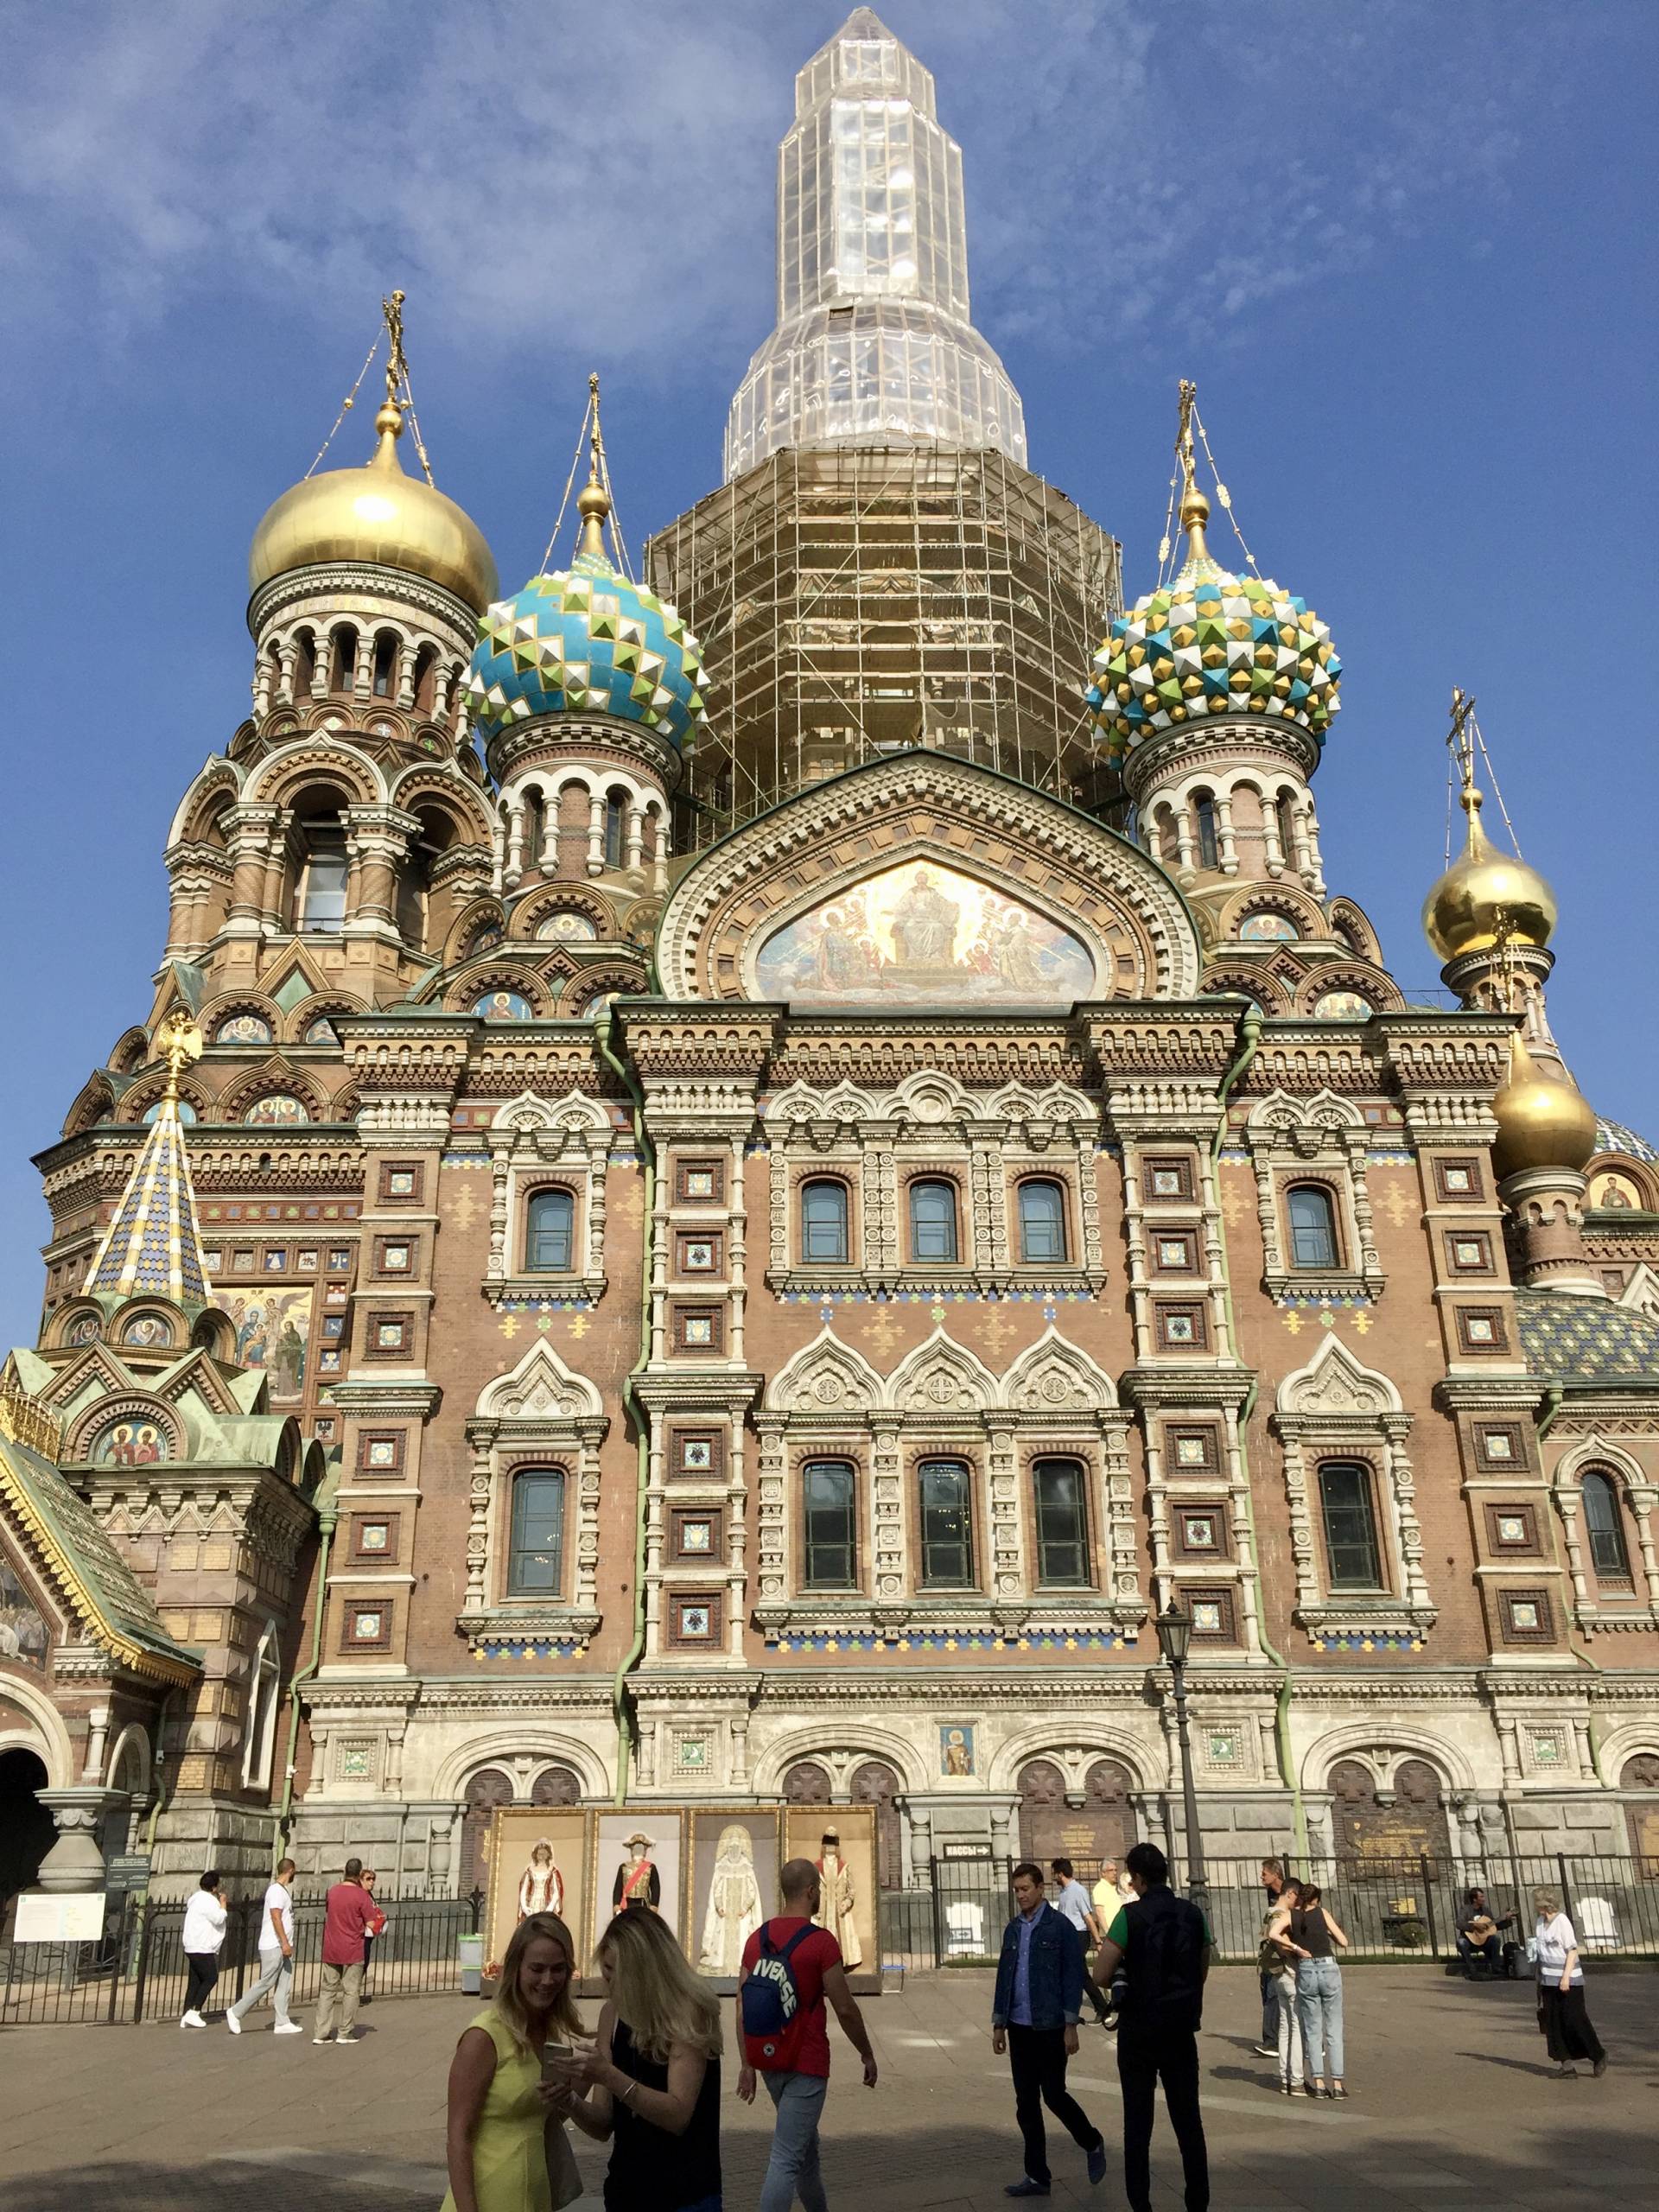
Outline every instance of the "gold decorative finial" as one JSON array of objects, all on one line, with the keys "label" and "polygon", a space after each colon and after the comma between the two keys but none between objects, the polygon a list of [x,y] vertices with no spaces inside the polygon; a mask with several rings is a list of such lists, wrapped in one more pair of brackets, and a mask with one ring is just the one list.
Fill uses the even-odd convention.
[{"label": "gold decorative finial", "polygon": [[582,520],[582,531],[578,554],[605,559],[603,525],[611,512],[611,500],[606,486],[607,470],[600,415],[600,380],[597,372],[589,374],[589,427],[590,463],[588,480],[577,499],[578,512]]},{"label": "gold decorative finial", "polygon": [[382,301],[383,315],[388,342],[388,353],[385,372],[386,394],[374,423],[380,442],[372,465],[397,467],[394,454],[395,441],[401,435],[404,425],[404,410],[401,396],[407,384],[407,365],[404,349],[403,314],[405,294],[397,289]]},{"label": "gold decorative finial", "polygon": [[175,1008],[156,1033],[156,1043],[168,1071],[162,1103],[175,1104],[180,1096],[180,1077],[183,1068],[200,1058],[204,1048],[201,1032],[189,1014],[181,1008]]},{"label": "gold decorative finial", "polygon": [[1475,781],[1475,744],[1472,716],[1475,699],[1454,686],[1452,695],[1452,721],[1447,741],[1456,761],[1459,778],[1459,802],[1472,824],[1484,800]]},{"label": "gold decorative finial", "polygon": [[1196,385],[1185,378],[1179,383],[1179,412],[1176,453],[1182,480],[1179,524],[1189,532],[1190,558],[1201,561],[1209,557],[1204,531],[1211,511],[1208,498],[1198,488],[1193,423],[1196,399]]}]

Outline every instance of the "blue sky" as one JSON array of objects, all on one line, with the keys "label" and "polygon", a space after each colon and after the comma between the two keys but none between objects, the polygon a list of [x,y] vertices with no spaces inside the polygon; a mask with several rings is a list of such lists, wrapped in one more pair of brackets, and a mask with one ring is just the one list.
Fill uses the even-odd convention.
[{"label": "blue sky", "polygon": [[[414,390],[439,480],[485,527],[509,582],[535,567],[563,487],[590,366],[601,370],[621,519],[633,543],[717,482],[726,402],[772,317],[772,162],[798,67],[845,11],[794,0],[615,0],[604,10],[565,1],[155,1],[143,9],[81,3],[13,14],[0,130],[0,265],[11,326],[0,368],[9,523],[1,537],[10,701],[5,1052],[0,1069],[0,1342],[34,1341],[46,1214],[28,1154],[52,1140],[85,1077],[146,1006],[166,927],[162,843],[180,792],[246,711],[245,546],[264,507],[308,467],[372,338],[383,290],[404,287]],[[894,0],[880,12],[937,72],[941,118],[964,146],[976,318],[1024,393],[1033,463],[1122,539],[1130,591],[1150,586],[1165,507],[1176,379],[1189,374],[1258,563],[1328,620],[1344,662],[1344,706],[1317,782],[1330,883],[1364,904],[1407,989],[1438,981],[1416,915],[1443,855],[1446,704],[1454,682],[1472,691],[1526,854],[1554,881],[1563,909],[1551,1011],[1568,1058],[1599,1109],[1659,1137],[1654,968],[1653,409],[1652,102],[1659,15],[1649,3],[1318,0],[1150,9],[1119,0]],[[366,456],[366,410],[332,457]]]}]

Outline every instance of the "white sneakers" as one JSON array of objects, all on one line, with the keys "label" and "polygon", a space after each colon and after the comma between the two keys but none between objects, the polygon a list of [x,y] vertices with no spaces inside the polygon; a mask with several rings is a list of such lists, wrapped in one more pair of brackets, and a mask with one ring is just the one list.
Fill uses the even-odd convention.
[{"label": "white sneakers", "polygon": [[200,2012],[194,2010],[188,2010],[181,2018],[180,2024],[181,2028],[205,2029],[207,2024]]},{"label": "white sneakers", "polygon": [[276,2035],[298,2035],[303,2033],[302,2024],[289,2020],[275,2024],[273,2033]]},{"label": "white sneakers", "polygon": [[239,2035],[242,2031],[242,2024],[234,2009],[226,2012],[226,2024],[231,2033]]}]

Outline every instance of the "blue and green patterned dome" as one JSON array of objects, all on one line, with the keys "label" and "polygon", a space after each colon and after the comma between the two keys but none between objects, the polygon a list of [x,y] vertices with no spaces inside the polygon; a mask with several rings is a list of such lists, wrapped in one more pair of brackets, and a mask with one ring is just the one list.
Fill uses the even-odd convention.
[{"label": "blue and green patterned dome", "polygon": [[602,554],[583,550],[565,571],[535,576],[513,597],[492,604],[482,616],[466,688],[473,718],[486,737],[542,714],[603,714],[641,724],[682,750],[691,750],[703,720],[703,676],[697,644],[676,611],[645,588],[621,577]]},{"label": "blue and green patterned dome", "polygon": [[1234,575],[1220,567],[1205,550],[1201,527],[1209,508],[1201,494],[1188,496],[1181,519],[1192,529],[1193,554],[1171,583],[1144,597],[1116,620],[1093,661],[1094,681],[1084,696],[1112,753],[1122,755],[1158,734],[1189,722],[1201,724],[1228,713],[1287,719],[1321,743],[1339,706],[1340,664],[1326,626],[1305,603],[1269,580]]}]

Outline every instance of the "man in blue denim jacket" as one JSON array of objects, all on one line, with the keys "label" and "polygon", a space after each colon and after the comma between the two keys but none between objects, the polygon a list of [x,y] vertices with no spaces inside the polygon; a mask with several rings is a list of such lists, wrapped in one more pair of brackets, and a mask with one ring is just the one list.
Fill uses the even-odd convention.
[{"label": "man in blue denim jacket", "polygon": [[1013,1871],[1013,1888],[1017,1910],[1003,1935],[993,2005],[993,2051],[1008,2051],[1025,2152],[1025,2177],[1006,2189],[1013,2198],[1047,2196],[1052,2190],[1042,2107],[1046,2105],[1085,2152],[1090,2182],[1097,2184],[1105,2175],[1106,2159],[1103,2138],[1065,2087],[1067,2061],[1078,2049],[1077,2026],[1084,1991],[1084,1948],[1079,1931],[1045,1902],[1043,1873],[1036,1865],[1024,1861]]}]

